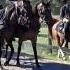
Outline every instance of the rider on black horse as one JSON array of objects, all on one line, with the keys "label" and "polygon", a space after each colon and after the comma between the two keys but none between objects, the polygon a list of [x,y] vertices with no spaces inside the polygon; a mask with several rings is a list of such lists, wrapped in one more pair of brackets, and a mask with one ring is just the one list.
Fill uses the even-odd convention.
[{"label": "rider on black horse", "polygon": [[[61,19],[58,23],[59,28],[61,27],[59,26],[64,27],[63,34],[64,32],[64,39],[67,40],[68,40],[68,36],[69,28],[70,24],[68,23],[66,23],[65,18],[69,20],[70,22],[70,0],[63,0],[63,4],[65,4],[61,7],[60,12],[60,19]],[[59,31],[58,27],[57,28]],[[65,22],[64,23],[64,21],[65,21]],[[61,23],[62,23],[62,24],[61,25]],[[62,31],[61,30],[61,32],[62,32]]]},{"label": "rider on black horse", "polygon": [[[70,22],[70,0],[65,0],[67,1],[64,0],[64,4],[65,2],[64,6],[62,6],[60,14],[61,19],[63,20],[65,18],[69,20]],[[70,24],[68,23],[64,23],[64,35],[65,41],[68,37],[69,27]]]}]

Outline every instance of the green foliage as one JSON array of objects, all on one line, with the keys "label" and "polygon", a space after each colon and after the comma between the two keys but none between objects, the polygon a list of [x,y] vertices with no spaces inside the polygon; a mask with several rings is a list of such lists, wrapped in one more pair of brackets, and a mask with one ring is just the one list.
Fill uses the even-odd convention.
[{"label": "green foliage", "polygon": [[[59,15],[61,5],[62,1],[58,0],[51,0],[52,13],[55,15]],[[32,6],[33,6],[40,0],[32,0],[31,2]],[[44,0],[45,4],[47,1],[48,0]]]},{"label": "green foliage", "polygon": [[[55,15],[59,15],[61,4],[62,6],[62,0],[51,0],[52,13]],[[33,7],[34,7],[35,4],[39,1],[41,0],[30,0]],[[6,3],[6,0],[0,0],[0,5],[1,3],[4,7],[6,5],[5,1]],[[46,3],[48,1],[46,0],[42,0]]]},{"label": "green foliage", "polygon": [[0,5],[1,3],[4,7],[5,5],[6,0],[0,0]]}]

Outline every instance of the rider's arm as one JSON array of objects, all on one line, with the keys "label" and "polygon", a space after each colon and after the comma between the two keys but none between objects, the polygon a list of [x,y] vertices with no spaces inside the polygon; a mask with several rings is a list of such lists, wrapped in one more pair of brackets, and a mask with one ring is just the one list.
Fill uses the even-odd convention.
[{"label": "rider's arm", "polygon": [[65,16],[65,7],[63,6],[60,10],[60,18],[62,21]]}]

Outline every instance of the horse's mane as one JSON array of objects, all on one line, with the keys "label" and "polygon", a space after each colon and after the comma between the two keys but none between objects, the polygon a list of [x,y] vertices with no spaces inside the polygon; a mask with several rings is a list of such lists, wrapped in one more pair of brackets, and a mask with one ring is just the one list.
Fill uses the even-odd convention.
[{"label": "horse's mane", "polygon": [[23,0],[23,2],[27,2],[30,3],[30,1],[28,0]]},{"label": "horse's mane", "polygon": [[38,11],[37,12],[37,7],[41,2],[42,1],[38,1],[35,5],[33,9],[33,12],[35,15],[36,16],[39,18]]}]

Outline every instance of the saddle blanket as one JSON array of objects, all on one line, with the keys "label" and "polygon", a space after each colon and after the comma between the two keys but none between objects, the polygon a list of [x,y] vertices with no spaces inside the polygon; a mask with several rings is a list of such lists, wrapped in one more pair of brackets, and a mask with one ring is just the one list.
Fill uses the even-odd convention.
[{"label": "saddle blanket", "polygon": [[61,23],[57,25],[56,30],[61,33],[64,33],[64,23]]}]

